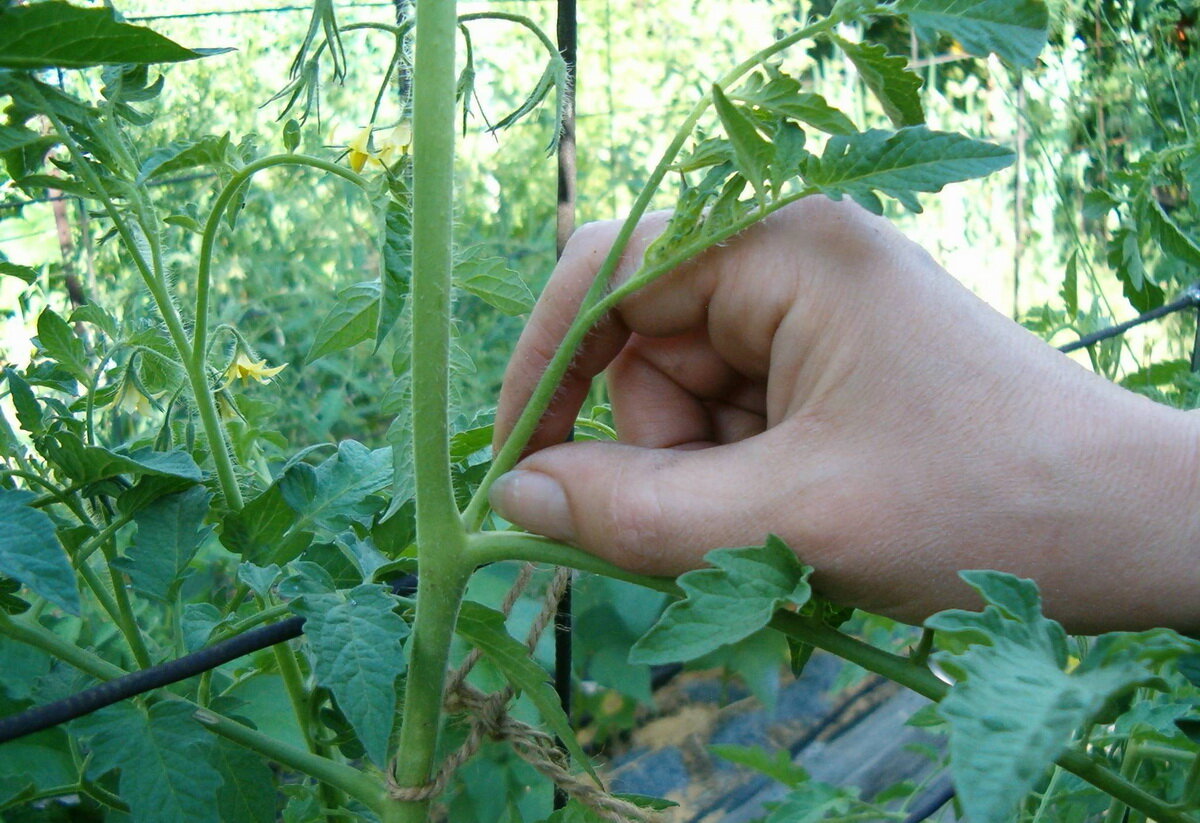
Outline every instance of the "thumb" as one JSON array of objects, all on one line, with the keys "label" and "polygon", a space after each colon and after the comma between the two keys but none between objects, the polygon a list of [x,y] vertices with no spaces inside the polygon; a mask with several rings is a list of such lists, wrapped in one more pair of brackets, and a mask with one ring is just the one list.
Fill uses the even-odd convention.
[{"label": "thumb", "polygon": [[674,575],[703,565],[703,554],[716,547],[760,544],[773,526],[770,521],[771,502],[783,487],[770,469],[763,441],[769,439],[762,435],[735,443],[690,451],[593,442],[560,444],[535,453],[496,481],[490,491],[490,503],[501,516],[531,531],[575,545],[633,572],[654,575]]}]

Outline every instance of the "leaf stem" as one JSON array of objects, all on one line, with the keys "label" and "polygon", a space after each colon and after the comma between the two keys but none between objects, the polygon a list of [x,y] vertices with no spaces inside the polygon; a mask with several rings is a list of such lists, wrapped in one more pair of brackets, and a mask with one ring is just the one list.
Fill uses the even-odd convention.
[{"label": "leaf stem", "polygon": [[[139,668],[149,668],[153,663],[146,646],[139,626],[133,613],[124,581],[120,572],[113,564],[117,558],[116,550],[110,541],[106,540],[100,544],[110,576],[117,613],[114,618],[130,647]],[[90,568],[85,565],[80,568]]]},{"label": "leaf stem", "polygon": [[68,641],[41,625],[13,619],[0,611],[0,633],[12,639],[40,649],[86,673],[102,680],[109,680],[126,675],[127,671]]},{"label": "leaf stem", "polygon": [[[271,647],[274,655],[298,724],[311,755],[321,760],[332,761],[315,738],[313,731],[313,721],[308,710],[308,704],[302,676],[293,652],[288,643],[280,643]],[[323,805],[328,809],[338,809],[342,804],[342,800],[338,795],[336,788],[321,780],[319,789]],[[333,823],[334,817],[327,815],[329,823]]]}]

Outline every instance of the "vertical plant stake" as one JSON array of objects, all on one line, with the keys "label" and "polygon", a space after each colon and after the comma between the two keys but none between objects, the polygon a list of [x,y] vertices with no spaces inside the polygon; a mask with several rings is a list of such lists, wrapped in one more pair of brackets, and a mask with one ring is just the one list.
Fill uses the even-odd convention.
[{"label": "vertical plant stake", "polygon": [[[93,817],[145,821],[430,821],[454,803],[457,777],[495,740],[569,798],[547,821],[653,820],[670,802],[611,794],[595,771],[534,652],[562,594],[562,575],[544,591],[525,638],[509,634],[519,597],[541,585],[531,564],[551,564],[638,584],[674,599],[629,654],[633,665],[690,661],[776,631],[788,637],[795,671],[820,647],[929,697],[949,735],[950,768],[966,816],[982,823],[1015,820],[1031,792],[1046,806],[1061,783],[1158,821],[1197,821],[1200,801],[1195,705],[1199,643],[1166,630],[1100,636],[1080,652],[1042,611],[1035,584],[991,571],[962,573],[988,605],[981,613],[947,611],[928,620],[924,640],[911,657],[897,656],[838,629],[849,614],[812,593],[809,568],[779,539],[709,552],[709,567],[668,581],[628,573],[566,544],[496,526],[486,504],[492,482],[515,465],[584,338],[623,298],[780,208],[808,196],[846,197],[879,214],[886,199],[920,212],[919,196],[1008,167],[1009,148],[926,127],[918,77],[901,56],[852,35],[885,18],[925,37],[950,37],[968,53],[1031,69],[1047,40],[1047,11],[1037,0],[998,5],[987,0],[846,0],[717,77],[677,126],[508,441],[492,456],[490,418],[458,407],[455,300],[478,299],[512,316],[530,311],[534,295],[502,261],[455,245],[455,144],[474,98],[476,26],[517,25],[545,52],[545,67],[525,101],[494,127],[503,130],[555,97],[554,149],[568,104],[569,68],[552,40],[526,15],[491,11],[459,15],[453,0],[422,0],[398,23],[339,24],[333,2],[318,1],[282,92],[282,153],[260,154],[253,143],[210,134],[147,148],[145,105],[164,87],[156,66],[220,54],[179,45],[102,7],[0,2],[0,157],[11,187],[34,199],[53,189],[84,201],[153,309],[148,323],[128,307],[85,304],[65,318],[48,306],[36,317],[37,355],[30,367],[4,366],[0,452],[0,739],[13,736],[42,698],[128,677],[158,684],[174,659],[198,651],[236,662],[0,745],[0,807],[35,815],[57,802],[77,804]],[[332,176],[377,217],[379,276],[341,290],[313,335],[307,365],[367,341],[392,358],[393,383],[374,398],[394,419],[383,447],[321,442],[268,461],[247,383],[282,379],[236,324],[216,321],[220,242],[252,200],[262,174]],[[345,47],[352,37],[384,38],[391,50],[365,127],[340,156],[301,153],[305,121],[320,109],[322,76],[352,83]],[[815,42],[845,55],[892,125],[864,129],[781,67],[785,49]],[[785,781],[789,789],[769,820],[870,819],[895,813],[756,751],[725,749],[722,754]],[[678,181],[671,221],[626,282],[610,282],[633,230],[669,177]],[[216,185],[204,208],[170,214],[152,186],[165,175],[208,173]],[[475,571],[502,560],[525,564],[498,609],[467,595]],[[48,304],[38,270],[0,257],[0,274],[18,278]],[[1097,728],[1138,729],[1156,722],[1152,744],[1127,731],[1116,746],[1087,736]],[[412,94],[392,111],[387,93],[398,70]],[[504,797],[509,821],[527,819],[518,798]],[[249,642],[274,626],[269,653]],[[1130,701],[1158,690],[1153,713]],[[416,575],[416,592],[389,584]]]}]

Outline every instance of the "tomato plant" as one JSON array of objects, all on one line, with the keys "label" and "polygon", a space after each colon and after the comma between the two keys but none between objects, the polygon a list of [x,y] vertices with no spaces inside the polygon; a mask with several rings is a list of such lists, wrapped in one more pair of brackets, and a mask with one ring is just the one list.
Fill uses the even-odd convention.
[{"label": "tomato plant", "polygon": [[[282,107],[278,153],[214,134],[147,147],[137,141],[164,81],[158,65],[219,57],[219,51],[187,48],[98,6],[0,3],[0,95],[7,99],[0,149],[11,185],[33,196],[52,190],[83,199],[145,302],[144,314],[82,303],[66,318],[48,306],[36,318],[36,358],[3,371],[10,416],[1,417],[0,576],[0,706],[8,716],[98,682],[149,674],[187,653],[221,649],[265,625],[304,629],[305,640],[223,660],[223,667],[0,746],[0,807],[31,809],[48,798],[75,796],[98,818],[145,820],[256,820],[285,819],[421,821],[491,736],[570,798],[549,820],[649,819],[667,803],[608,793],[533,654],[568,575],[538,581],[545,605],[521,641],[510,633],[512,601],[533,579],[529,565],[499,610],[472,596],[484,569],[505,561],[546,564],[640,585],[674,600],[630,650],[630,665],[691,661],[773,631],[786,638],[797,673],[815,647],[886,676],[937,702],[960,802],[972,821],[1011,820],[1032,791],[1051,809],[1061,785],[1158,820],[1193,821],[1200,799],[1194,706],[1198,644],[1167,629],[1074,641],[1042,613],[1035,583],[996,572],[963,572],[987,607],[935,615],[911,655],[896,655],[839,630],[849,615],[812,592],[807,568],[780,539],[708,553],[709,567],[668,581],[629,573],[566,544],[510,529],[488,510],[488,490],[518,459],[586,335],[623,298],[786,205],[814,195],[851,199],[878,214],[888,201],[918,212],[920,195],[1009,166],[1009,148],[926,126],[920,77],[882,44],[853,36],[879,22],[954,39],[962,51],[1030,68],[1045,45],[1049,15],[1041,3],[843,0],[720,75],[673,129],[581,307],[510,436],[493,456],[491,414],[456,404],[454,382],[472,342],[456,334],[456,301],[478,299],[511,316],[529,312],[534,295],[503,260],[455,244],[455,149],[475,85],[474,26],[519,25],[545,50],[544,68],[526,99],[493,129],[508,128],[552,99],[555,143],[571,85],[570,69],[552,40],[523,14],[458,11],[453,1],[423,0],[401,22],[340,25],[330,0],[318,0],[277,103]],[[372,400],[391,421],[380,448],[345,439],[284,452],[247,384],[268,384],[282,373],[235,323],[212,324],[220,236],[236,228],[253,186],[269,175],[332,175],[373,214],[379,276],[341,289],[315,328],[305,365],[366,342],[389,357],[390,382]],[[346,75],[345,38],[379,38],[388,52],[367,125],[342,147],[301,153],[303,126],[320,106],[322,78]],[[854,66],[891,125],[864,129],[777,62],[796,45],[834,49]],[[724,753],[789,785],[771,821],[887,813],[754,751]],[[636,223],[660,196],[674,198],[670,224],[628,280],[610,284]],[[167,213],[149,183],[191,169],[214,175],[217,189],[205,206]],[[1128,205],[1191,255],[1183,228],[1138,190]],[[544,818],[545,792],[528,803],[505,797],[507,820]],[[609,437],[602,405],[578,426],[579,437]],[[0,272],[35,285],[39,271],[5,259]]]}]

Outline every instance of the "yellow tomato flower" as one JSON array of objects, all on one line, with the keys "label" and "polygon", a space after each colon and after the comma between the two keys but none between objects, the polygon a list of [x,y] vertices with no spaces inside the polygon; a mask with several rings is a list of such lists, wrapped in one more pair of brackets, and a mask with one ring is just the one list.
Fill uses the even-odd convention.
[{"label": "yellow tomato flower", "polygon": [[286,364],[276,367],[267,367],[265,359],[257,361],[252,360],[244,350],[239,349],[237,355],[226,371],[225,376],[227,380],[227,385],[237,379],[249,380],[254,379],[261,383],[266,383],[271,378],[286,368]]},{"label": "yellow tomato flower", "polygon": [[373,127],[367,126],[355,136],[348,145],[348,163],[354,172],[361,172],[365,167],[382,168],[389,165],[399,158],[407,154],[411,143],[411,128],[407,122],[402,121],[385,137],[380,141],[378,150],[372,152],[370,145]]},{"label": "yellow tomato flower", "polygon": [[348,162],[353,171],[361,172],[367,161],[373,157],[369,147],[372,130],[372,126],[368,125],[348,144],[349,151]]},{"label": "yellow tomato flower", "polygon": [[127,414],[147,416],[151,414],[153,408],[148,398],[137,389],[132,380],[126,379],[121,387],[114,401],[114,407]]}]

